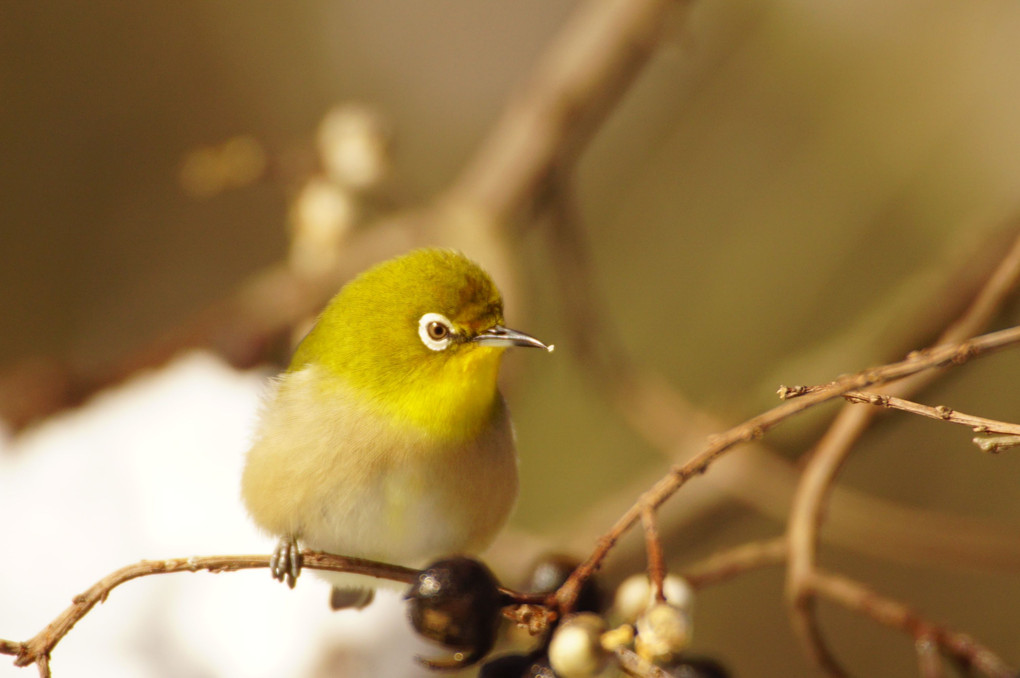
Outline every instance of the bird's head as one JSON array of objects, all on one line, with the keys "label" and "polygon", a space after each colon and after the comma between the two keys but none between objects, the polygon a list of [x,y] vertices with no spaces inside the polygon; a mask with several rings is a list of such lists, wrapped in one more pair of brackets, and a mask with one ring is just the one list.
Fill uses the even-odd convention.
[{"label": "bird's head", "polygon": [[488,420],[497,398],[497,379],[501,353],[510,346],[550,348],[532,336],[504,327],[502,297],[489,275],[473,262],[454,250],[420,249],[378,265],[352,280],[333,298],[295,354],[289,371],[297,371],[310,364],[327,369],[339,382],[391,417],[445,436],[470,435]]}]

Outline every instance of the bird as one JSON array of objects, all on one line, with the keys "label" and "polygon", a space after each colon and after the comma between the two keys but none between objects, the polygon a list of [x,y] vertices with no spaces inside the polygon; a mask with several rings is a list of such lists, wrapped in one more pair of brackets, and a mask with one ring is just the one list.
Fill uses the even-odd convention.
[{"label": "bird", "polygon": [[[379,264],[351,280],[332,298],[296,349],[288,368],[270,382],[242,474],[241,495],[251,519],[263,531],[279,539],[269,563],[273,577],[293,588],[301,569],[300,547],[414,567],[449,554],[475,554],[485,549],[504,525],[517,500],[518,478],[514,428],[497,380],[502,356],[508,347],[555,348],[526,333],[504,327],[502,296],[489,274],[460,251],[423,247]],[[346,573],[318,572],[333,584],[331,603],[334,609],[360,608],[370,603],[380,580]]]}]

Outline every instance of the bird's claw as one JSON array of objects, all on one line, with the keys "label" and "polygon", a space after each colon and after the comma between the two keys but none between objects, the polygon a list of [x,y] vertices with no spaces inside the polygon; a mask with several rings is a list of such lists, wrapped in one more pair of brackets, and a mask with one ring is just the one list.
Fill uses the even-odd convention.
[{"label": "bird's claw", "polygon": [[270,559],[269,568],[274,579],[287,584],[289,588],[294,588],[302,566],[301,556],[297,541],[294,537],[283,537],[278,543]]}]

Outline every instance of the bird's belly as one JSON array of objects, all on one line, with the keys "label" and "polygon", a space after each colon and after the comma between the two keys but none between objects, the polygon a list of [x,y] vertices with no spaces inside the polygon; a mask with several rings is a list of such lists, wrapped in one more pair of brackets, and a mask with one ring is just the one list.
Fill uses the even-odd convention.
[{"label": "bird's belly", "polygon": [[399,464],[379,464],[366,482],[357,487],[343,481],[343,473],[336,474],[337,482],[321,500],[321,520],[310,520],[304,527],[301,538],[308,547],[340,554],[377,559],[409,566],[419,566],[431,559],[447,554],[476,552],[485,548],[505,522],[515,502],[517,483],[516,461],[511,440],[493,438],[487,448],[479,445],[422,444],[410,445],[411,453],[392,455],[400,458]]},{"label": "bird's belly", "polygon": [[[282,382],[248,457],[242,487],[244,500],[255,522],[273,535],[298,538],[307,548],[415,567],[444,554],[477,552],[485,548],[506,521],[517,494],[517,472],[512,429],[502,400],[482,430],[466,441],[449,441],[416,429],[397,427],[377,414],[350,405],[350,399],[302,398],[306,389],[290,389]],[[290,379],[313,378],[315,373],[289,375]]]}]

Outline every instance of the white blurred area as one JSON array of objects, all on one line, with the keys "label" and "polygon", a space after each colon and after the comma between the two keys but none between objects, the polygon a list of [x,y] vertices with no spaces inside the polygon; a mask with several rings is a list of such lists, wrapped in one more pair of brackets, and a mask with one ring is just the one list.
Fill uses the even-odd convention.
[{"label": "white blurred area", "polygon": [[[141,560],[202,555],[269,553],[273,540],[255,532],[239,499],[239,477],[266,376],[258,372],[239,373],[208,354],[194,353],[182,356],[159,371],[147,373],[17,437],[0,440],[0,515],[4,516],[4,575],[0,580],[0,638],[27,641],[70,604],[71,598],[114,570]],[[440,654],[413,637],[398,593],[382,592],[366,611],[331,612],[328,603],[328,585],[307,572],[293,591],[272,581],[265,570],[212,575],[206,572],[147,576],[124,584],[87,615],[56,648],[50,661],[54,676],[82,678],[226,676],[408,676],[426,673],[414,664],[413,654]],[[14,668],[11,657],[1,656],[0,676],[37,676],[36,667]]]}]

